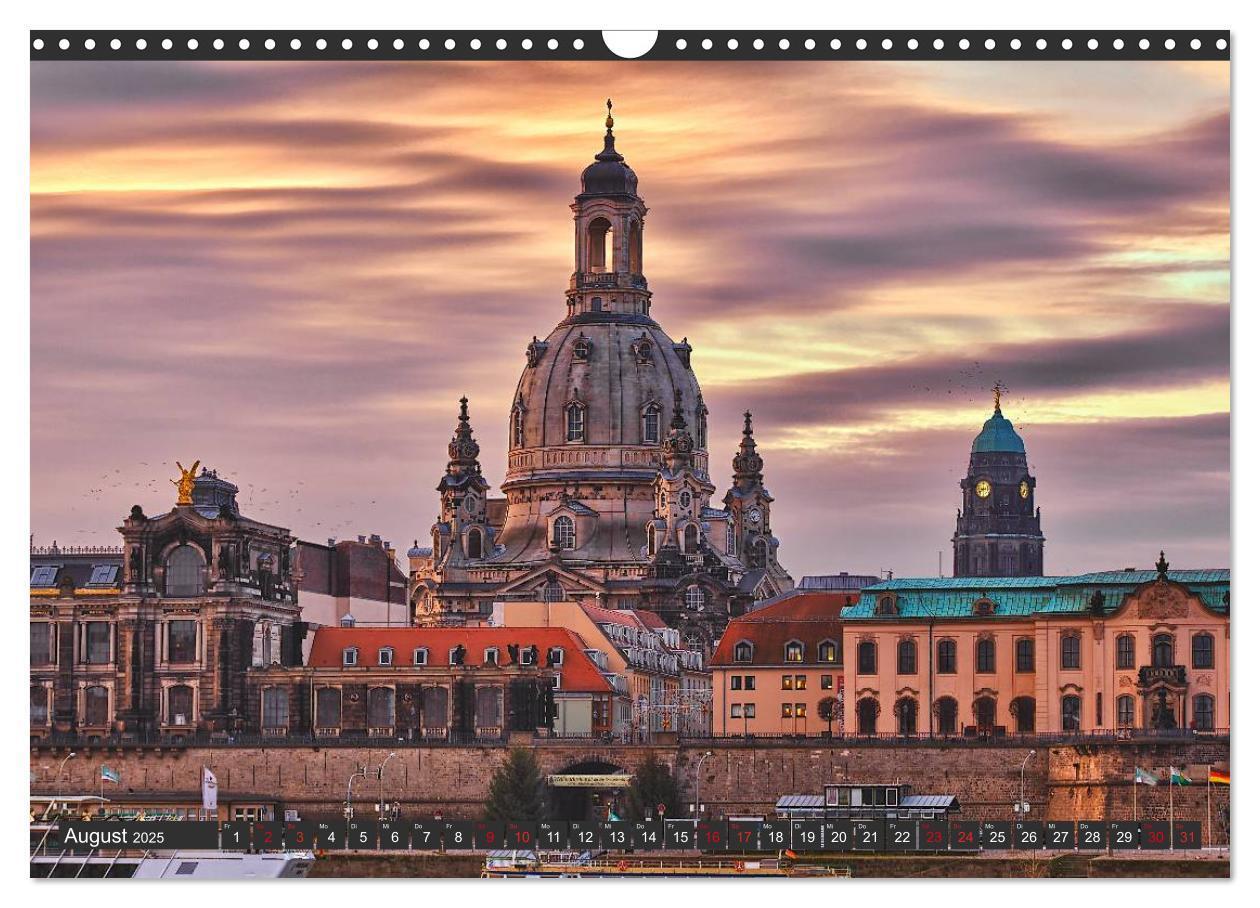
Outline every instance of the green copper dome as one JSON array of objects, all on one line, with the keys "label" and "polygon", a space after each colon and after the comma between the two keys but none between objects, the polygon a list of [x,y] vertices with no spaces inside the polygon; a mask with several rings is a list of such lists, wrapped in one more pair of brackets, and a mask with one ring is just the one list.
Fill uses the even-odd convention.
[{"label": "green copper dome", "polygon": [[995,409],[993,415],[985,422],[981,431],[974,439],[971,453],[1025,453],[1024,443],[1009,420],[1004,417],[999,407]]}]

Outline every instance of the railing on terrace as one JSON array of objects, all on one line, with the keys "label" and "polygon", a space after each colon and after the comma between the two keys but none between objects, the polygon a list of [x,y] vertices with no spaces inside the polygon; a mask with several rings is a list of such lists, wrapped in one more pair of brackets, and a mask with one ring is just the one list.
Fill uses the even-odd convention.
[{"label": "railing on terrace", "polygon": [[[664,743],[664,739],[690,745],[738,747],[747,745],[828,747],[870,744],[933,744],[964,747],[1141,742],[1229,741],[1229,728],[1219,728],[1211,731],[1135,729],[1107,730],[1077,733],[1053,732],[982,736],[880,733],[868,735],[832,733],[791,734],[761,733],[716,735],[693,732],[689,730],[638,732],[627,742],[624,735],[612,733],[549,732],[533,734],[533,742],[586,740],[610,743]],[[338,736],[323,728],[314,733],[291,732],[281,735],[207,733],[97,736],[72,734],[31,735],[30,747],[51,748],[131,748],[353,746],[397,747],[489,745],[507,742],[509,733],[498,727],[484,727],[472,732],[449,729],[428,729],[387,737],[369,736],[362,732],[344,731]]]}]

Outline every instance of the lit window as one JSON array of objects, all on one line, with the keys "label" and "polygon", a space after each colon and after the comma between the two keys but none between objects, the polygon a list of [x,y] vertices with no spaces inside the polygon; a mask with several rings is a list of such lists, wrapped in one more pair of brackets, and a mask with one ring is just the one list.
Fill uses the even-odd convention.
[{"label": "lit window", "polygon": [[553,526],[553,541],[556,547],[562,550],[572,550],[576,548],[576,532],[574,519],[564,514],[555,519]]},{"label": "lit window", "polygon": [[838,649],[837,644],[833,641],[823,641],[819,646],[819,661],[825,663],[836,663],[838,656]]},{"label": "lit window", "polygon": [[790,662],[803,662],[804,658],[804,645],[799,641],[791,641],[785,645],[785,661]]},{"label": "lit window", "polygon": [[795,675],[794,680],[794,689],[799,690],[806,690],[806,675]]}]

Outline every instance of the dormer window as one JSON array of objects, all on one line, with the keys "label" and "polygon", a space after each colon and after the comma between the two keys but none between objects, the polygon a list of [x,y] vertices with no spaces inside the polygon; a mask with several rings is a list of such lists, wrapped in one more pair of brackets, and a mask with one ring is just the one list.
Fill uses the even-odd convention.
[{"label": "dormer window", "polygon": [[499,650],[496,648],[488,648],[484,650],[483,659],[483,664],[488,665],[495,666],[499,665]]},{"label": "dormer window", "polygon": [[889,594],[878,597],[875,613],[878,615],[885,615],[894,616],[898,614],[896,599],[894,595]]},{"label": "dormer window", "polygon": [[378,652],[378,665],[383,666],[392,666],[394,653],[392,648],[388,647],[383,647]]},{"label": "dormer window", "polygon": [[785,662],[804,662],[804,643],[794,640],[788,642],[785,647]]},{"label": "dormer window", "polygon": [[37,566],[32,572],[30,582],[30,586],[35,587],[49,587],[54,586],[59,566]]},{"label": "dormer window", "polygon": [[413,651],[413,664],[419,666],[424,666],[428,664],[428,649],[423,647],[417,648]]},{"label": "dormer window", "polygon": [[548,665],[553,666],[559,666],[563,665],[564,659],[564,649],[561,647],[551,647],[548,652]]},{"label": "dormer window", "polygon": [[536,651],[531,647],[522,647],[519,653],[519,664],[522,666],[531,666],[536,664]]},{"label": "dormer window", "polygon": [[734,661],[740,663],[751,663],[753,660],[754,650],[753,643],[746,641],[739,641],[734,648]]},{"label": "dormer window", "polygon": [[348,647],[343,649],[342,656],[343,666],[350,667],[357,666],[358,662],[358,650],[354,647]]},{"label": "dormer window", "polygon": [[102,565],[94,565],[88,583],[89,586],[109,586],[116,582],[119,569],[119,565],[106,564]]},{"label": "dormer window", "polygon": [[565,515],[561,515],[554,519],[552,536],[555,547],[562,550],[572,550],[576,548],[576,530],[575,523],[572,517]]},{"label": "dormer window", "polygon": [[818,656],[819,662],[826,663],[835,663],[838,659],[838,647],[835,641],[827,640],[820,643],[818,649]]},{"label": "dormer window", "polygon": [[996,605],[992,600],[985,597],[982,597],[974,601],[972,609],[973,615],[980,616],[989,616],[994,614],[996,610]]}]

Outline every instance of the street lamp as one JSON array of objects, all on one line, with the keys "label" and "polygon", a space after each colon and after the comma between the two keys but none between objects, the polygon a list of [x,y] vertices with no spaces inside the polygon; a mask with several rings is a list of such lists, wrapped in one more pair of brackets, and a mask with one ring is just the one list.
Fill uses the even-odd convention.
[{"label": "street lamp", "polygon": [[[58,767],[57,772],[54,778],[54,802],[60,799],[60,794],[59,785],[62,773],[68,760],[77,756],[76,752],[71,751],[63,758]],[[51,810],[52,805],[49,806]]]},{"label": "street lamp", "polygon": [[1029,806],[1025,799],[1025,768],[1028,760],[1034,756],[1036,752],[1035,750],[1029,750],[1021,765],[1020,772],[1020,787],[1019,800],[1015,807],[1015,811],[1017,818],[1026,818],[1029,811]]},{"label": "street lamp", "polygon": [[351,818],[353,813],[351,803],[353,781],[357,778],[366,778],[367,774],[367,768],[365,764],[359,766],[353,774],[349,778],[347,785],[347,791],[345,807],[345,815],[348,822]]},{"label": "street lamp", "polygon": [[378,769],[379,793],[378,819],[384,819],[385,804],[384,793],[384,770],[390,759],[398,755],[394,752],[390,752]]},{"label": "street lamp", "polygon": [[704,761],[713,755],[713,751],[706,751],[698,760],[695,770],[694,788],[695,798],[695,806],[694,811],[696,820],[700,820],[700,810],[701,806],[700,791],[700,774]]}]

